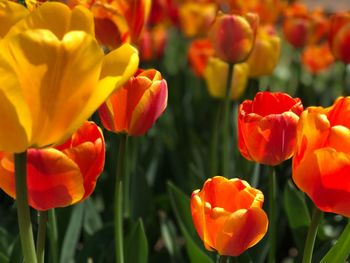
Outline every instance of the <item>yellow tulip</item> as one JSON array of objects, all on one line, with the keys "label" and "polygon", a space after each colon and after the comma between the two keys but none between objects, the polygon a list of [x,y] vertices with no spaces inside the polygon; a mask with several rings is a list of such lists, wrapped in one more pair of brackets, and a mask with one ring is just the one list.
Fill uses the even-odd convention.
[{"label": "yellow tulip", "polygon": [[109,96],[116,89],[126,82],[136,72],[138,65],[138,57],[137,52],[131,45],[126,44],[104,56],[94,36],[93,16],[85,7],[77,7],[71,10],[65,4],[54,2],[47,2],[40,6],[11,28],[0,42],[0,150],[10,152],[21,152],[30,147],[41,148],[58,144],[63,142],[89,118],[92,114]]},{"label": "yellow tulip", "polygon": [[[207,85],[208,91],[211,96],[215,98],[225,98],[226,90],[226,82],[228,71],[228,64],[218,58],[210,57],[208,62],[203,75]],[[234,69],[230,98],[232,100],[237,99],[241,96],[245,89],[247,84],[248,75],[249,67],[247,63],[235,64]]]},{"label": "yellow tulip", "polygon": [[266,75],[272,74],[279,61],[280,55],[280,39],[272,26],[262,26],[258,28],[258,32],[252,52],[248,58],[247,62],[249,66],[249,76],[255,78]]}]

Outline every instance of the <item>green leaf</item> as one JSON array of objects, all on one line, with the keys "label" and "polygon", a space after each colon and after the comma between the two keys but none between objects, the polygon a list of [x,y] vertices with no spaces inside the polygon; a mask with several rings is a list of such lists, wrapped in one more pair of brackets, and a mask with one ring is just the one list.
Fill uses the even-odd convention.
[{"label": "green leaf", "polygon": [[21,263],[23,262],[23,258],[22,253],[21,244],[19,236],[15,239],[15,240],[12,246],[13,246],[10,258],[9,263]]},{"label": "green leaf", "polygon": [[144,229],[143,224],[141,219],[138,219],[136,224],[135,225],[132,229],[125,243],[125,262],[140,263],[147,263],[148,261],[148,243]]},{"label": "green leaf", "polygon": [[180,249],[179,245],[177,241],[177,235],[175,227],[172,221],[168,219],[164,216],[161,216],[161,231],[162,237],[164,240],[165,245],[171,257],[182,262],[181,258]]},{"label": "green leaf", "polygon": [[198,236],[194,228],[190,212],[190,199],[179,189],[174,185],[168,181],[168,191],[172,206],[179,224],[181,231],[184,236],[186,243],[186,250],[190,259],[191,263],[211,263],[215,262],[199,247],[199,243],[203,246],[200,241]]},{"label": "green leaf", "polygon": [[90,235],[92,235],[97,231],[101,229],[103,224],[100,216],[91,198],[87,198],[84,203],[85,207],[84,212],[84,230]]},{"label": "green leaf", "polygon": [[296,188],[290,179],[286,184],[284,191],[284,205],[290,227],[294,229],[301,227],[308,227],[310,223],[310,215],[305,200],[305,195]]},{"label": "green leaf", "polygon": [[8,263],[9,261],[8,257],[4,254],[0,252],[0,263]]},{"label": "green leaf", "polygon": [[82,202],[81,204],[75,205],[72,212],[66,233],[64,237],[61,254],[60,259],[60,263],[68,263],[73,262],[74,254],[75,254],[76,246],[80,236],[82,228],[83,223],[84,205]]},{"label": "green leaf", "polygon": [[335,244],[321,261],[321,263],[344,263],[348,257],[350,253],[350,220],[349,220],[347,225],[340,236],[338,240]]}]

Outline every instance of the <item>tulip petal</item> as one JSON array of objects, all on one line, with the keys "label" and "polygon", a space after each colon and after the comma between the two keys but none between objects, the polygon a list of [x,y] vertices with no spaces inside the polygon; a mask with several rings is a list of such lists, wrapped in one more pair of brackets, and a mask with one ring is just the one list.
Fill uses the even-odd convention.
[{"label": "tulip petal", "polygon": [[153,82],[151,87],[145,91],[141,99],[134,110],[132,114],[129,130],[129,134],[136,136],[144,134],[154,123],[161,114],[162,114],[166,107],[168,94],[167,91],[167,84],[165,80],[162,80]]},{"label": "tulip petal", "polygon": [[[57,207],[63,207],[78,202],[82,198],[84,194],[83,179],[78,166],[70,159],[66,155],[59,151],[54,149],[36,150],[32,149],[28,151],[27,164],[27,178],[29,205],[38,210],[46,210]],[[12,156],[6,156],[1,160],[0,173],[1,175],[0,186],[6,193],[15,198],[14,179],[14,169]]]},{"label": "tulip petal", "polygon": [[67,5],[61,3],[55,2],[46,2],[32,12],[27,17],[10,29],[9,35],[15,35],[30,29],[45,29],[54,33],[58,39],[62,40],[66,32],[73,31],[83,31],[90,35],[94,35],[94,31],[93,16],[87,9],[81,6],[76,7],[71,11]]},{"label": "tulip petal", "polygon": [[31,122],[32,122],[29,109],[25,101],[25,97],[22,90],[18,88],[21,86],[17,79],[17,75],[8,56],[9,54],[5,45],[5,41],[1,41],[0,44],[0,127],[1,125],[0,134],[0,148],[2,151],[13,152],[23,152],[27,148],[31,133]]},{"label": "tulip petal", "polygon": [[326,148],[319,149],[307,155],[301,163],[297,166],[293,165],[293,179],[294,181],[300,189],[308,194],[318,208],[326,212],[331,212],[343,215],[349,218],[350,214],[350,210],[349,206],[350,200],[350,159],[347,154],[335,151],[334,149],[328,147]]},{"label": "tulip petal", "polygon": [[237,256],[260,241],[267,231],[268,223],[268,219],[266,213],[260,208],[252,207],[254,208],[237,210],[237,211],[229,216],[223,226],[218,233],[216,240],[216,247],[220,255]]},{"label": "tulip petal", "polygon": [[0,26],[1,24],[0,31],[0,39],[6,35],[6,34],[13,25],[20,20],[26,16],[29,12],[23,5],[11,1],[5,0],[0,0]]}]

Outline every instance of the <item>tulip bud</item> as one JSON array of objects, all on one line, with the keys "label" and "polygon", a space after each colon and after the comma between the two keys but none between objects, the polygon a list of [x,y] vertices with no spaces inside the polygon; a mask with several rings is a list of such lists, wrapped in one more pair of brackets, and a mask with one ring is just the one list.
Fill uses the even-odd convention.
[{"label": "tulip bud", "polygon": [[209,250],[216,250],[220,255],[237,256],[260,241],[266,233],[268,225],[268,218],[262,207],[264,200],[264,195],[260,190],[253,188],[245,181],[235,178],[230,180],[220,176],[216,176],[207,180],[204,185],[202,190],[196,190],[192,193],[191,200],[191,210],[193,222],[198,234],[203,241],[205,246]]},{"label": "tulip bud", "polygon": [[246,60],[251,52],[254,45],[256,33],[258,22],[258,17],[256,14],[248,13],[247,15],[243,16],[232,14],[234,15],[220,14],[218,15],[209,32],[212,43],[215,51],[218,57],[222,60],[229,63],[234,63],[234,64],[242,62]]},{"label": "tulip bud", "polygon": [[139,136],[144,134],[155,122],[165,109],[167,104],[167,82],[162,78],[161,73],[153,69],[150,70],[140,71],[133,77],[121,88],[112,94],[109,98],[99,109],[99,114],[104,127],[109,130],[116,133],[123,132],[133,136]]},{"label": "tulip bud", "polygon": [[238,144],[240,152],[246,159],[268,165],[277,165],[286,160],[292,157],[296,138],[296,127],[303,107],[299,98],[291,98],[288,94],[278,92],[274,93],[266,92],[258,92],[253,101],[249,100],[245,100],[239,107],[238,126]]},{"label": "tulip bud", "polygon": [[330,28],[329,41],[331,50],[335,58],[340,60],[347,64],[350,63],[350,53],[349,49],[350,43],[350,12],[346,13],[339,13],[332,16],[330,22]]},{"label": "tulip bud", "polygon": [[269,75],[273,73],[273,71],[278,63],[280,56],[280,39],[277,35],[273,27],[269,26],[263,26],[258,29],[258,31],[255,43],[253,50],[248,59],[247,62],[249,66],[249,76],[255,78],[266,75]]},{"label": "tulip bud", "polygon": [[[217,58],[211,57],[208,62],[204,72],[204,78],[206,82],[209,94],[215,98],[219,98],[223,99],[226,95],[226,82],[229,66],[228,68],[228,64]],[[232,86],[231,90],[230,99],[233,100],[238,99],[243,93],[246,87],[248,79],[249,67],[247,63],[241,63],[235,65],[233,71]]]}]

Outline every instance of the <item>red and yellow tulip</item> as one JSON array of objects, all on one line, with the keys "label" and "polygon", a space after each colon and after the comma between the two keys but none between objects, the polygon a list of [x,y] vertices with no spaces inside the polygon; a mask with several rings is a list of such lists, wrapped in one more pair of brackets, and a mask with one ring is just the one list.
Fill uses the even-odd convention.
[{"label": "red and yellow tulip", "polygon": [[296,139],[296,128],[299,120],[299,116],[304,109],[299,98],[291,98],[288,94],[279,92],[274,93],[268,92],[258,92],[253,100],[246,100],[239,106],[238,119],[238,144],[240,152],[246,159],[268,165],[277,165],[286,160],[292,157]]},{"label": "red and yellow tulip", "polygon": [[[103,170],[105,157],[105,146],[102,132],[97,125],[92,122],[86,122],[63,144],[55,148],[37,149],[29,149],[27,155],[27,175],[28,195],[29,205],[38,210],[46,210],[58,207],[63,207],[74,204],[83,200],[90,196],[94,190],[97,179]],[[0,188],[13,198],[16,198],[15,186],[13,153],[0,152]]]},{"label": "red and yellow tulip", "polygon": [[112,94],[109,98],[99,109],[99,114],[102,122],[105,128],[113,132],[120,133],[126,133],[133,136],[140,136],[147,132],[163,112],[165,110],[167,103],[167,82],[162,78],[161,73],[153,69],[150,70],[140,71],[126,83],[123,87]]},{"label": "red and yellow tulip", "polygon": [[245,181],[235,178],[230,180],[220,176],[216,176],[207,180],[204,185],[202,190],[196,190],[192,193],[191,200],[191,210],[193,222],[198,234],[203,241],[205,246],[209,250],[216,250],[220,255],[237,256],[260,241],[266,233],[268,225],[268,218],[262,207],[264,200],[264,196],[262,192],[257,189],[253,188]]}]

